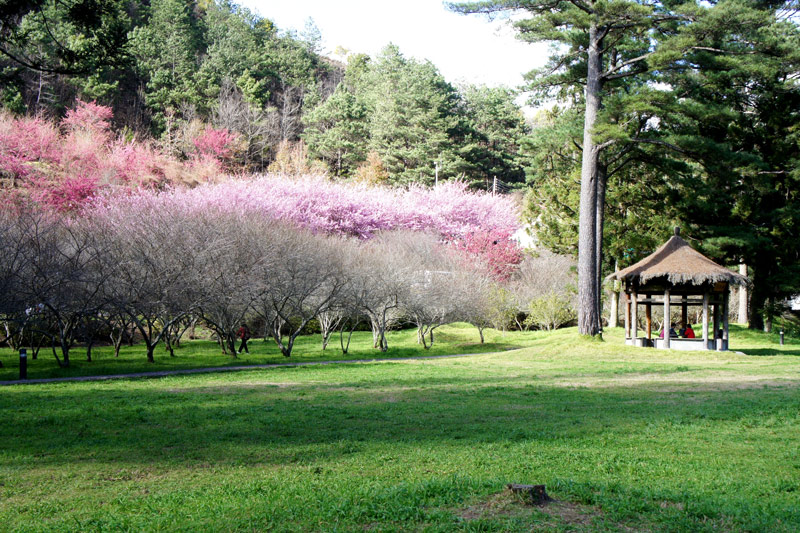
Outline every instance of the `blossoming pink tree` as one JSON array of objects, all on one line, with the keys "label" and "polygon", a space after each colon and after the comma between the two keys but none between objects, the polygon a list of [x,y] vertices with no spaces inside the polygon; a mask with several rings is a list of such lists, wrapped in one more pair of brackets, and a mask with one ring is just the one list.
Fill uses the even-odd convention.
[{"label": "blossoming pink tree", "polygon": [[214,179],[223,173],[224,166],[232,158],[235,135],[225,130],[206,129],[196,140],[197,156],[187,161],[180,161],[166,155],[147,140],[117,137],[111,129],[112,109],[93,102],[77,100],[75,108],[70,110],[60,122],[56,123],[37,117],[14,117],[6,113],[0,113],[0,177],[5,179],[7,185],[0,190],[0,201],[6,205],[22,197],[30,199],[46,210],[69,212],[76,211],[102,191],[118,188],[162,188],[167,185],[193,184]]},{"label": "blossoming pink tree", "polygon": [[[287,221],[315,232],[354,237],[362,239],[369,238],[381,231],[394,230],[433,231],[441,235],[445,241],[455,240],[477,231],[508,236],[519,226],[516,206],[510,198],[471,191],[461,182],[445,182],[434,188],[415,186],[405,189],[339,183],[313,177],[288,181],[285,177],[272,175],[250,180],[232,180],[217,184],[206,184],[190,189],[177,188],[156,194],[148,191],[139,191],[128,196],[127,202],[154,201],[174,209],[235,211],[252,215]],[[119,197],[109,196],[97,204],[118,203]]]}]

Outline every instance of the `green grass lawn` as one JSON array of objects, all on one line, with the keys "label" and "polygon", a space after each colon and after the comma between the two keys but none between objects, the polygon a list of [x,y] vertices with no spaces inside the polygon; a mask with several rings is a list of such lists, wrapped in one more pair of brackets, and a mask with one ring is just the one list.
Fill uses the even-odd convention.
[{"label": "green grass lawn", "polygon": [[[800,523],[800,345],[780,346],[762,334],[736,330],[731,345],[738,353],[660,351],[621,346],[621,330],[607,330],[605,343],[583,340],[571,329],[506,336],[527,348],[466,358],[301,367],[110,382],[65,383],[0,387],[0,529],[18,531],[168,530],[197,531],[552,531],[798,531]],[[503,490],[509,482],[544,483],[557,502],[542,508],[524,505]]]},{"label": "green grass lawn", "polygon": [[[112,346],[95,346],[92,351],[92,362],[86,362],[86,347],[78,346],[70,352],[70,368],[59,368],[49,347],[41,350],[37,359],[28,358],[28,375],[30,379],[127,373],[209,367],[234,366],[273,363],[402,357],[467,353],[485,353],[520,347],[530,343],[531,336],[513,332],[485,331],[486,343],[480,344],[477,329],[470,325],[461,323],[441,327],[435,331],[434,347],[426,351],[417,341],[415,329],[388,332],[389,350],[385,354],[373,348],[371,332],[354,332],[348,354],[342,355],[338,334],[334,335],[326,350],[321,349],[321,335],[298,336],[291,358],[284,357],[273,340],[253,339],[248,343],[250,353],[239,354],[236,358],[223,354],[217,343],[209,340],[184,341],[175,351],[174,358],[162,347],[157,348],[155,364],[147,363],[144,345],[123,346],[119,357],[115,359]],[[19,352],[0,347],[0,381],[18,379]]]}]

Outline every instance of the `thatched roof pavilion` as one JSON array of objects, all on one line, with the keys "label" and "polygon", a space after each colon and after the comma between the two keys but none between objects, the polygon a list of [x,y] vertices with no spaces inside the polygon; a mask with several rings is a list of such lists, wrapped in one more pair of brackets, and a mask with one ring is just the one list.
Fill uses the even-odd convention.
[{"label": "thatched roof pavilion", "polygon": [[[675,228],[675,235],[651,255],[633,265],[611,275],[606,279],[618,279],[623,283],[625,294],[625,312],[626,344],[690,350],[705,349],[728,350],[728,325],[729,285],[743,286],[749,283],[746,277],[717,264],[695,250],[681,237],[679,228]],[[665,319],[662,331],[669,331],[671,306],[676,295],[681,299],[674,304],[681,306],[682,328],[687,326],[688,306],[703,306],[702,339],[671,338],[668,334],[659,339],[651,339],[652,331],[651,308],[654,303],[663,305]],[[646,337],[638,338],[638,304],[644,304],[646,313]],[[709,307],[713,310],[713,337],[709,338]],[[702,299],[690,299],[691,296],[702,296]],[[720,318],[724,326],[719,328]]]}]

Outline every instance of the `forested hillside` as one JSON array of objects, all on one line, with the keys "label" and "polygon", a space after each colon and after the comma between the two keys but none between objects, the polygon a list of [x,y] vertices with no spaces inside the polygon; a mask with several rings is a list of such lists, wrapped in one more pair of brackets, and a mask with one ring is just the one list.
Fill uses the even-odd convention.
[{"label": "forested hillside", "polygon": [[319,32],[311,27],[301,34],[279,28],[269,20],[227,1],[139,0],[104,0],[57,2],[4,3],[0,11],[2,107],[10,112],[60,120],[78,99],[113,108],[112,130],[128,140],[154,138],[165,155],[187,161],[197,149],[197,139],[213,129],[216,143],[229,144],[228,170],[261,171],[278,160],[276,170],[283,170],[296,152],[310,156],[312,168],[338,176],[393,183],[433,182],[438,164],[440,178],[462,177],[483,183],[497,176],[506,181],[523,181],[524,175],[518,156],[520,138],[526,130],[524,119],[511,90],[480,87],[457,88],[445,80],[434,65],[404,56],[397,47],[389,45],[375,58],[350,53],[340,62],[319,54]]}]

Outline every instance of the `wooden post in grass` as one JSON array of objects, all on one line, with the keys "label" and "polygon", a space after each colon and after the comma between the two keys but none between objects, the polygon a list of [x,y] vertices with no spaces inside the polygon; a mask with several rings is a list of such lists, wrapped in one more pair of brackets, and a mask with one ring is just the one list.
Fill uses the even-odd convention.
[{"label": "wooden post in grass", "polygon": [[703,344],[703,349],[708,351],[708,335],[709,301],[709,293],[704,291],[703,298],[703,315],[702,322]]},{"label": "wooden post in grass", "polygon": [[632,295],[632,307],[633,305],[632,314],[632,331],[633,345],[636,346],[636,339],[638,335],[638,296],[635,291]]},{"label": "wooden post in grass", "polygon": [[688,299],[687,295],[682,295],[681,300],[681,328],[686,329],[688,322],[688,305],[687,303]]},{"label": "wooden post in grass", "polygon": [[651,339],[652,331],[652,305],[650,301],[646,302],[646,337],[648,340]]},{"label": "wooden post in grass", "polygon": [[722,350],[728,350],[729,348],[728,343],[729,345],[729,290],[725,290],[723,298],[723,342]]},{"label": "wooden post in grass", "polygon": [[664,319],[662,331],[663,331],[664,348],[669,349],[670,347],[670,335],[671,331],[670,312],[670,293],[669,289],[665,289],[664,296]]},{"label": "wooden post in grass", "polygon": [[630,295],[626,291],[625,296],[625,314],[624,318],[625,324],[625,338],[626,340],[631,338],[631,302]]}]

